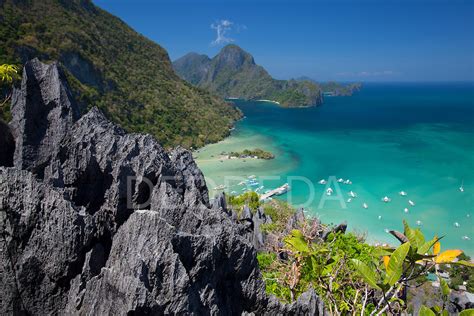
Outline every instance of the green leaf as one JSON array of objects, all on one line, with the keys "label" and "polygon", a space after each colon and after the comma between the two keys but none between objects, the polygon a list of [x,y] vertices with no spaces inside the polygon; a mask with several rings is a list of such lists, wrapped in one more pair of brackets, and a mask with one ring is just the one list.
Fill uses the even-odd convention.
[{"label": "green leaf", "polygon": [[474,309],[467,309],[465,310],[460,312],[459,315],[460,316],[474,316]]},{"label": "green leaf", "polygon": [[399,246],[390,257],[387,269],[387,283],[391,286],[395,284],[400,278],[402,274],[403,270],[403,264],[411,245],[409,241]]},{"label": "green leaf", "polygon": [[285,243],[290,246],[291,250],[303,253],[306,253],[310,251],[309,247],[304,237],[303,233],[299,230],[292,230],[291,234],[284,239]]},{"label": "green leaf", "polygon": [[373,250],[373,253],[374,257],[378,257],[389,256],[393,253],[394,249],[390,248],[384,248],[378,247]]},{"label": "green leaf", "polygon": [[443,296],[448,296],[450,292],[450,289],[447,283],[444,279],[439,277],[440,284]]},{"label": "green leaf", "polygon": [[470,267],[474,267],[474,264],[470,262],[463,260],[459,260],[455,262],[451,262],[450,264],[461,265]]},{"label": "green leaf", "polygon": [[373,269],[372,269],[363,262],[357,259],[351,259],[352,263],[353,263],[355,268],[360,275],[372,288],[379,290],[381,290],[381,288],[377,285],[376,276]]},{"label": "green leaf", "polygon": [[412,229],[405,220],[403,221],[404,227],[404,234],[408,239],[413,246],[414,248],[418,248],[422,246],[425,242],[425,239],[423,234],[420,229]]},{"label": "green leaf", "polygon": [[443,238],[443,236],[439,238],[436,237],[431,240],[426,242],[418,248],[418,253],[422,255],[423,255],[429,252],[429,251],[434,245],[437,242]]},{"label": "green leaf", "polygon": [[432,310],[427,307],[423,305],[422,305],[419,311],[419,316],[436,316],[436,315]]}]

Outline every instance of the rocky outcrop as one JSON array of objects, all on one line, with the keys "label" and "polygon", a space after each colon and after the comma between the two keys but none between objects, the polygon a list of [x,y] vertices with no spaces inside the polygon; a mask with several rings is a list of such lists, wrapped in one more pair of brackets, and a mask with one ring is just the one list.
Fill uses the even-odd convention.
[{"label": "rocky outcrop", "polygon": [[65,314],[69,315],[138,314],[193,314],[197,315],[270,314],[317,315],[323,313],[322,303],[312,290],[304,294],[294,304],[284,305],[267,295],[258,267],[255,248],[242,234],[245,227],[232,219],[232,211],[227,209],[224,197],[210,205],[204,178],[188,151],[180,148],[168,153],[150,135],[128,134],[112,123],[96,108],[79,118],[80,110],[70,97],[64,77],[56,64],[47,65],[35,60],[26,64],[20,91],[16,90],[12,108],[13,120],[10,126],[17,145],[14,156],[14,168],[0,167],[0,283],[0,314]]},{"label": "rocky outcrop", "polygon": [[13,166],[13,156],[15,147],[14,140],[8,125],[0,119],[0,166]]}]

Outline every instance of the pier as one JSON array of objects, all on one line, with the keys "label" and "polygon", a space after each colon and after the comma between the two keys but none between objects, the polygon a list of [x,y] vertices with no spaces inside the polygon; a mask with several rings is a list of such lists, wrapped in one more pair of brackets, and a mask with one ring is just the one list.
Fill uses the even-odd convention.
[{"label": "pier", "polygon": [[290,188],[290,187],[287,183],[279,187],[261,195],[260,196],[259,200],[262,201],[263,201],[275,195],[281,195],[287,192]]}]

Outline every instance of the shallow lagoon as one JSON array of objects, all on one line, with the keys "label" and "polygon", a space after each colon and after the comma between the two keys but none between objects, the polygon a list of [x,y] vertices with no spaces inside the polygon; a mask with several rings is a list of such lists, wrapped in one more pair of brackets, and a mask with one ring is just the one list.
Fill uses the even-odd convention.
[{"label": "shallow lagoon", "polygon": [[[430,237],[434,234],[445,235],[443,246],[460,248],[474,255],[474,230],[472,224],[474,193],[474,85],[466,83],[446,84],[366,84],[360,92],[351,97],[327,97],[323,106],[317,108],[285,109],[270,103],[235,101],[247,117],[237,124],[232,136],[219,143],[210,145],[194,154],[207,179],[210,189],[225,183],[228,191],[243,192],[244,186],[238,184],[242,179],[255,174],[266,191],[290,181],[293,190],[280,198],[289,200],[293,205],[304,205],[308,213],[328,223],[348,222],[350,229],[367,234],[370,241],[395,242],[385,229],[402,229],[402,219],[407,219],[414,227],[419,220],[424,232]],[[352,185],[338,184],[345,201],[349,198],[348,191],[354,191],[359,196],[342,207],[340,201],[327,201],[322,207],[318,207],[326,187],[316,183],[331,176],[352,180]],[[220,159],[221,152],[238,151],[245,149],[260,148],[276,154],[275,160],[234,160]],[[392,199],[390,203],[380,201],[385,195]],[[397,193],[403,190],[409,195],[403,198]],[[415,207],[408,204],[409,199],[415,202]],[[458,190],[462,183],[465,192]],[[472,240],[464,240],[462,236],[468,236]],[[367,210],[361,206],[367,202]]]}]

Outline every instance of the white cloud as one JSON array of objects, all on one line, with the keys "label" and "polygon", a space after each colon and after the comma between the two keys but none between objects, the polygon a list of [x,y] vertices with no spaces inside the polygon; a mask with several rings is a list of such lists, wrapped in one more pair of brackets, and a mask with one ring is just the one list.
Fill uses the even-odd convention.
[{"label": "white cloud", "polygon": [[210,43],[213,45],[227,44],[226,43],[234,42],[234,39],[228,37],[228,33],[232,30],[234,23],[228,20],[221,20],[217,22],[212,24],[211,23],[211,28],[216,30],[216,39]]}]

